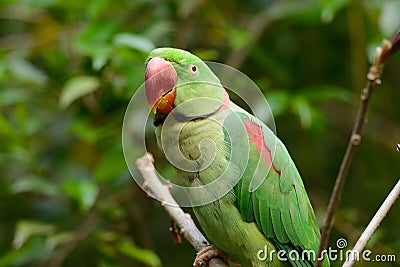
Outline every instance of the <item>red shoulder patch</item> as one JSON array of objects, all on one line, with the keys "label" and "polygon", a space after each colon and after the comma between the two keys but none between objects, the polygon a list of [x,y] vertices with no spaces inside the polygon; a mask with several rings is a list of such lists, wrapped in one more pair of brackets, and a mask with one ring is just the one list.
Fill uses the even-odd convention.
[{"label": "red shoulder patch", "polygon": [[224,88],[225,87],[221,86],[222,88],[223,95],[222,104],[218,111],[222,111],[227,109],[229,107],[230,103],[229,95],[228,94]]},{"label": "red shoulder patch", "polygon": [[245,119],[244,122],[245,127],[249,137],[249,142],[255,145],[256,149],[260,152],[261,157],[267,165],[271,167],[273,171],[274,171],[279,175],[280,175],[281,171],[276,169],[273,163],[270,149],[265,144],[263,135],[262,131],[262,127],[250,119]]}]

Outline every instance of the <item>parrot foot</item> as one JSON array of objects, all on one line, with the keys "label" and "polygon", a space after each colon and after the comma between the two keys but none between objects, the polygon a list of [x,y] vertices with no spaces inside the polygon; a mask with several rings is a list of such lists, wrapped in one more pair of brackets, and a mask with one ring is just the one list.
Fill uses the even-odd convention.
[{"label": "parrot foot", "polygon": [[228,264],[228,260],[232,262],[234,265],[239,264],[233,258],[224,252],[220,250],[213,245],[212,245],[205,248],[198,252],[194,262],[193,265],[195,267],[205,267],[211,259],[216,258],[221,258],[224,262]]},{"label": "parrot foot", "polygon": [[178,230],[177,223],[173,220],[171,220],[171,225],[170,230],[171,232],[173,237],[173,241],[175,245],[180,245],[182,243],[182,239],[180,234]]}]

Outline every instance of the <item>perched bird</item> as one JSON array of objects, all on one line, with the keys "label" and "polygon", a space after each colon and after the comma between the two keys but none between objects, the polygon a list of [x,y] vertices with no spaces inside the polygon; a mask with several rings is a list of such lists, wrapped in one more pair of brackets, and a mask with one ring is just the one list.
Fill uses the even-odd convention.
[{"label": "perched bird", "polygon": [[[265,124],[249,113],[232,102],[219,79],[201,59],[186,51],[173,48],[158,48],[151,52],[146,61],[145,85],[147,98],[154,114],[154,121],[158,145],[177,170],[177,176],[173,182],[186,187],[200,188],[187,193],[187,197],[193,204],[194,213],[205,234],[214,246],[203,250],[196,259],[194,265],[199,266],[211,256],[219,255],[232,263],[247,267],[270,266],[314,266],[320,235],[313,210],[298,171],[286,148],[274,133]],[[329,267],[329,261],[325,256],[323,264]],[[231,257],[226,259],[226,253]]]}]

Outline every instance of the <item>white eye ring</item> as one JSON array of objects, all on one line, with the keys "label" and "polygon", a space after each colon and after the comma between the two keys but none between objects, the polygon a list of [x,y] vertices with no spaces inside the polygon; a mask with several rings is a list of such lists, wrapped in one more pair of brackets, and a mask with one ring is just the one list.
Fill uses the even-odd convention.
[{"label": "white eye ring", "polygon": [[193,75],[197,75],[198,73],[198,67],[194,64],[190,64],[189,69],[190,74]]}]

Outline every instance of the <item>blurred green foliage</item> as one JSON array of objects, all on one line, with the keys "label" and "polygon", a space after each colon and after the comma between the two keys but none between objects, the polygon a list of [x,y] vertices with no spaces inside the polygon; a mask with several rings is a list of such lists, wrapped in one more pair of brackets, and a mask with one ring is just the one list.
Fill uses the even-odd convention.
[{"label": "blurred green foliage", "polygon": [[[171,46],[187,49],[205,59],[226,63],[241,70],[256,82],[269,100],[276,119],[278,134],[286,144],[301,172],[319,221],[324,217],[328,200],[354,118],[359,93],[365,82],[365,77],[374,47],[400,27],[400,2],[396,0],[351,1],[347,0],[214,1],[98,0],[83,1],[75,0],[2,0],[0,6],[0,266],[189,266],[194,258],[194,250],[186,243],[176,248],[168,231],[169,219],[158,202],[148,199],[131,178],[124,161],[121,144],[121,129],[124,112],[133,93],[143,82],[145,57],[154,47]],[[394,149],[400,133],[400,59],[398,55],[387,64],[383,77],[383,84],[376,90],[362,144],[355,157],[336,218],[331,244],[334,249],[336,238],[345,237],[352,246],[398,177],[400,156]],[[397,203],[368,245],[375,254],[391,254],[400,252],[399,207]],[[161,169],[168,168],[156,150],[157,166]],[[396,266],[394,262],[384,266]]]}]

